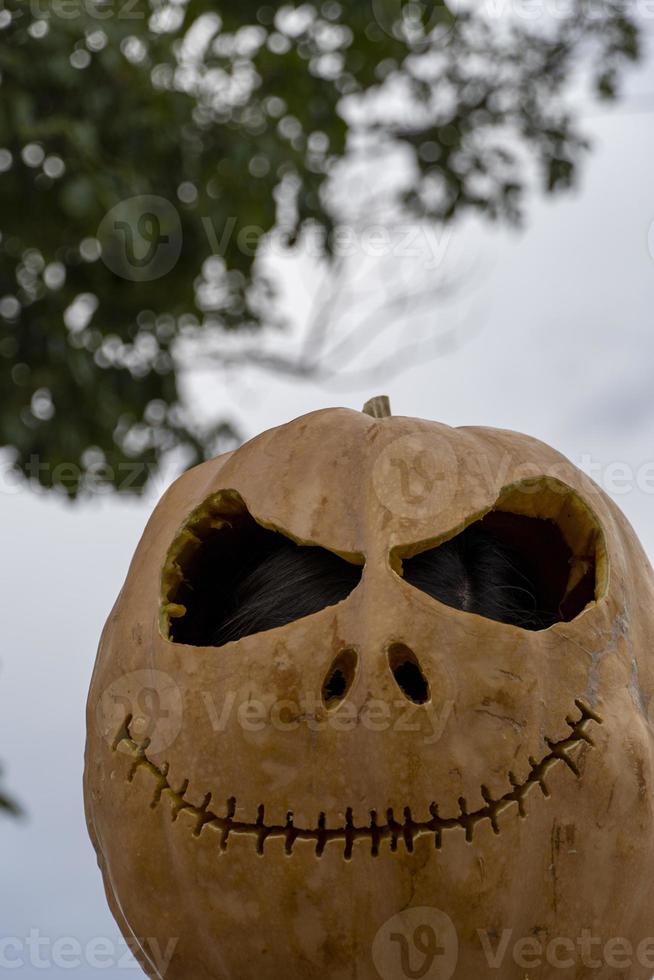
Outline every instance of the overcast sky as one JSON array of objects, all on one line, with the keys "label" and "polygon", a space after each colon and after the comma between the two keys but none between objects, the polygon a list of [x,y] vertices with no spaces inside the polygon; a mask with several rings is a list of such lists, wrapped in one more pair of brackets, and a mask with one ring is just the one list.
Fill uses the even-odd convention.
[{"label": "overcast sky", "polygon": [[[654,405],[652,371],[654,360],[654,183],[654,63],[651,59],[629,82],[630,102],[586,120],[596,142],[579,194],[531,205],[527,227],[521,234],[484,229],[475,223],[456,233],[453,248],[474,259],[472,271],[461,287],[460,306],[471,300],[475,322],[460,335],[461,346],[449,356],[419,365],[382,386],[391,396],[394,413],[440,420],[452,425],[484,424],[526,431],[554,445],[587,470],[611,492],[634,525],[651,557],[654,553],[654,515],[651,466],[654,460]],[[38,955],[56,973],[54,941],[69,936],[83,944],[98,936],[116,943],[117,956],[124,948],[105,904],[100,877],[84,826],[81,789],[85,699],[100,631],[116,595],[152,503],[100,498],[73,508],[57,500],[6,485],[0,495],[0,538],[2,545],[3,640],[0,652],[0,757],[5,769],[3,784],[24,804],[30,815],[22,823],[0,818],[2,881],[0,892],[0,936],[17,939],[6,955],[23,961],[13,974],[25,980],[45,973],[34,962]],[[338,404],[358,408],[376,390],[336,390],[249,371],[218,384],[204,375],[195,379],[197,396],[209,413],[224,411],[239,421],[248,436],[317,408]],[[301,316],[311,289],[294,280],[294,303]],[[84,962],[65,973],[86,977],[96,973]],[[124,977],[125,963],[104,970],[104,977]],[[638,92],[651,97],[649,115]]]}]

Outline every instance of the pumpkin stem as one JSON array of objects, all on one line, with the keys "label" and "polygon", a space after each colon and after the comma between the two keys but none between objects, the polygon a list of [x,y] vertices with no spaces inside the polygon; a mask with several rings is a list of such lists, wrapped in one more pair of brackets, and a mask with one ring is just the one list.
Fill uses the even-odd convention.
[{"label": "pumpkin stem", "polygon": [[387,395],[380,395],[369,399],[363,406],[362,412],[376,418],[383,418],[391,416],[390,400]]}]

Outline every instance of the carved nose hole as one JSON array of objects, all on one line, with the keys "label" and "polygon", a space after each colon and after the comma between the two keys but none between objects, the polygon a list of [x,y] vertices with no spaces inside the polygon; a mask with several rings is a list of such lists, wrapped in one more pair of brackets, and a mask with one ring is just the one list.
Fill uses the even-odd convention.
[{"label": "carved nose hole", "polygon": [[343,701],[350,689],[355,677],[358,659],[356,651],[352,648],[345,648],[338,655],[333,662],[325,678],[322,689],[323,702],[328,709],[334,708]]},{"label": "carved nose hole", "polygon": [[394,643],[389,647],[388,654],[389,664],[396,682],[403,693],[408,699],[417,704],[424,704],[430,700],[430,688],[427,680],[413,651],[403,643]]}]

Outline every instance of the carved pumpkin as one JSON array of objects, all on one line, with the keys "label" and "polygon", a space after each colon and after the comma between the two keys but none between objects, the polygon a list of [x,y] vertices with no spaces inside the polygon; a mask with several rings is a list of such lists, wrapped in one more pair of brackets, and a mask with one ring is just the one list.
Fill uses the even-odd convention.
[{"label": "carved pumpkin", "polygon": [[[89,697],[85,781],[87,818],[113,913],[149,975],[200,980],[321,980],[474,977],[615,976],[594,945],[589,967],[580,937],[623,938],[635,946],[652,934],[654,915],[651,698],[654,597],[651,568],[628,522],[613,502],[563,456],[536,439],[510,431],[474,427],[454,428],[428,421],[337,408],[317,411],[269,431],[181,476],[165,494],[148,523],[101,641]],[[271,534],[329,553],[352,573],[349,595],[291,622],[213,646],[206,617],[226,593],[239,562]],[[410,562],[480,522],[524,555],[554,616],[548,628],[524,628],[441,603],[409,582]],[[527,970],[512,945],[519,940],[554,942],[568,938],[554,956],[575,961],[566,973],[544,958]],[[632,965],[619,976],[646,977],[634,954]],[[500,956],[507,929],[512,943],[491,971],[488,956]]]}]

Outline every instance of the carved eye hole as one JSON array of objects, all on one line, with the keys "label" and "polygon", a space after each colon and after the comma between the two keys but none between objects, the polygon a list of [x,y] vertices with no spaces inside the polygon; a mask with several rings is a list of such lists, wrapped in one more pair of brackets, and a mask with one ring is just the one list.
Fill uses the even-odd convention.
[{"label": "carved eye hole", "polygon": [[283,534],[263,527],[250,515],[244,502],[235,491],[224,491],[210,498],[192,514],[170,549],[162,577],[162,633],[174,642],[198,646],[217,646],[309,616],[346,598],[361,580],[363,556],[352,556],[352,562],[318,546],[299,545]]},{"label": "carved eye hole", "polygon": [[537,630],[574,619],[592,602],[600,598],[607,586],[608,566],[603,533],[593,513],[572,489],[549,477],[514,486],[502,494],[491,511],[440,545],[405,558],[402,563],[403,578],[410,584],[447,605],[526,629]]}]

